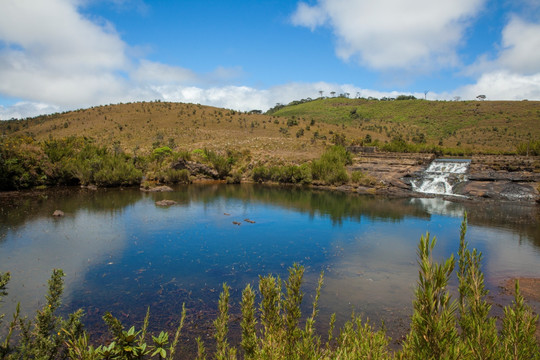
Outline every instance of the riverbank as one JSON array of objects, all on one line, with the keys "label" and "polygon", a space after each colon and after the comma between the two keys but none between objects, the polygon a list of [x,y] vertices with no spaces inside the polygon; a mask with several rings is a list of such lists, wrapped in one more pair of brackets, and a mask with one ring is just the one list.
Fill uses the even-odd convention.
[{"label": "riverbank", "polygon": [[[454,188],[454,194],[466,199],[484,199],[531,202],[540,202],[540,156],[528,156],[475,155],[470,158],[470,164],[465,180]],[[414,192],[412,183],[421,178],[423,173],[436,156],[431,154],[387,153],[376,152],[354,154],[353,163],[349,168],[350,171],[361,171],[378,180],[381,186],[368,189],[364,186],[353,187],[348,190],[362,193],[402,196],[434,196],[427,194]]]}]

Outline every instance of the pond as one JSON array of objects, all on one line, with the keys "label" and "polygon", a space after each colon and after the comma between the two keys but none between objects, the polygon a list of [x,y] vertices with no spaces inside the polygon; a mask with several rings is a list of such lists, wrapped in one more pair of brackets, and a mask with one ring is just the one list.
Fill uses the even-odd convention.
[{"label": "pond", "polygon": [[[85,310],[85,326],[99,338],[106,336],[106,327],[100,317],[109,310],[128,326],[140,325],[148,306],[151,312],[151,329],[173,329],[176,325],[184,302],[189,313],[182,341],[186,352],[192,351],[195,336],[211,339],[219,294],[225,281],[231,287],[232,337],[238,336],[240,291],[249,283],[257,287],[259,275],[273,274],[286,278],[288,268],[297,262],[305,267],[304,314],[308,313],[319,273],[324,270],[324,284],[320,301],[319,330],[324,331],[332,313],[337,313],[337,325],[343,324],[353,312],[369,317],[376,326],[384,322],[390,336],[398,340],[407,330],[417,276],[416,253],[419,237],[429,232],[438,239],[434,254],[438,261],[457,253],[459,242],[459,229],[465,210],[469,219],[467,238],[470,245],[484,253],[483,269],[488,287],[495,295],[504,279],[516,276],[540,277],[540,213],[538,206],[516,203],[479,202],[475,203],[456,203],[440,199],[385,198],[306,189],[243,184],[239,185],[198,185],[180,186],[170,193],[143,193],[136,189],[102,189],[98,190],[66,189],[0,197],[0,271],[10,271],[12,275],[8,296],[2,305],[2,312],[10,314],[20,300],[23,312],[31,316],[44,300],[47,282],[53,268],[62,268],[66,274],[63,312],[67,314],[81,307]],[[160,208],[155,202],[163,199],[174,200],[179,204]],[[57,209],[64,211],[65,217],[55,218],[51,214]]]}]

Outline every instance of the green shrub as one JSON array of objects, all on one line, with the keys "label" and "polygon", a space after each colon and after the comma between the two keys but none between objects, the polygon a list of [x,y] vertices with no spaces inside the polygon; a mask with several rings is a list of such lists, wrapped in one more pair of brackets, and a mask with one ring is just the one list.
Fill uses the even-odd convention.
[{"label": "green shrub", "polygon": [[213,151],[205,149],[203,151],[205,158],[209,161],[212,166],[217,172],[220,179],[225,179],[229,175],[233,165],[235,161],[235,157],[227,157],[220,155]]},{"label": "green shrub", "polygon": [[154,149],[152,152],[152,157],[156,160],[160,161],[164,159],[165,157],[170,155],[172,154],[172,150],[168,146],[164,146]]},{"label": "green shrub", "polygon": [[348,182],[349,178],[345,166],[352,163],[352,156],[343,146],[335,145],[328,149],[318,160],[314,160],[311,164],[311,171],[313,180],[318,180],[331,185],[342,184]]},{"label": "green shrub", "polygon": [[540,156],[540,140],[536,140],[538,141],[530,141],[525,143],[521,143],[516,146],[516,150],[517,154],[521,155]]},{"label": "green shrub", "polygon": [[159,172],[157,176],[157,180],[162,183],[173,184],[179,183],[190,184],[190,175],[187,169],[178,170],[178,169],[170,168]]},{"label": "green shrub", "polygon": [[253,181],[258,182],[265,182],[269,180],[270,180],[270,173],[268,168],[264,166],[256,166],[252,171],[252,177]]},{"label": "green shrub", "polygon": [[228,178],[226,179],[228,184],[240,184],[242,180],[242,173],[239,171],[233,171],[230,176],[226,177]]}]

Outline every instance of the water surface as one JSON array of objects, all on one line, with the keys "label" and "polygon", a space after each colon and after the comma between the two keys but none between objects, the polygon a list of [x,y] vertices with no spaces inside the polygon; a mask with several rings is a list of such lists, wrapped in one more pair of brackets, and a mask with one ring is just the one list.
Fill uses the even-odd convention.
[{"label": "water surface", "polygon": [[[231,326],[234,335],[238,328],[238,306],[243,288],[249,283],[257,287],[258,275],[274,274],[286,278],[288,268],[295,262],[305,266],[305,313],[309,308],[318,275],[324,270],[325,282],[321,296],[319,324],[326,324],[333,312],[337,313],[338,323],[345,321],[353,311],[368,317],[377,325],[384,320],[391,336],[398,339],[406,330],[417,276],[416,251],[419,237],[428,231],[438,239],[434,257],[441,260],[457,252],[460,224],[465,210],[469,217],[468,242],[484,254],[484,269],[488,286],[494,293],[505,278],[516,276],[540,276],[540,228],[538,207],[516,203],[455,203],[439,199],[395,199],[292,188],[283,188],[252,185],[191,185],[177,187],[173,193],[143,193],[135,189],[93,191],[76,189],[0,198],[0,271],[11,271],[12,279],[2,310],[9,314],[19,300],[25,313],[32,315],[43,302],[47,281],[53,268],[62,268],[66,272],[65,313],[84,307],[86,326],[98,335],[106,331],[100,317],[108,310],[129,326],[141,322],[147,307],[151,308],[153,329],[170,328],[177,322],[183,302],[188,310],[185,346],[189,349],[194,336],[212,337],[211,325],[216,313],[218,295],[224,282],[231,286],[233,322]],[[165,208],[154,205],[160,199],[173,199],[179,204]],[[58,208],[67,214],[62,218],[53,218],[52,214]]]}]

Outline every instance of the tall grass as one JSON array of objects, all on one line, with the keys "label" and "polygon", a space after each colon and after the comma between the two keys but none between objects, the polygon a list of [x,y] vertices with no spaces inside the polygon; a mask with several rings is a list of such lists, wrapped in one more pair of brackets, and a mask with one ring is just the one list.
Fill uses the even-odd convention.
[{"label": "tall grass", "polygon": [[342,146],[335,145],[329,148],[323,153],[319,159],[314,160],[310,163],[305,163],[301,165],[290,165],[266,167],[262,166],[255,167],[252,171],[252,177],[255,182],[260,182],[271,181],[290,184],[310,184],[314,181],[325,184],[333,185],[337,185],[345,183],[349,181],[349,176],[346,169],[346,165],[352,164],[352,158],[350,153]]}]

